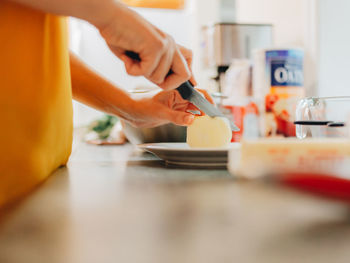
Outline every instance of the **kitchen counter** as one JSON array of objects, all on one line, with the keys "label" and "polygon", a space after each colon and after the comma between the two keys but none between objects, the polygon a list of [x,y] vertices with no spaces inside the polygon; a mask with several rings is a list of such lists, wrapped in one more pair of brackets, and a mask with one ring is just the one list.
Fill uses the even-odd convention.
[{"label": "kitchen counter", "polygon": [[79,143],[75,147],[68,167],[59,169],[39,188],[22,201],[1,215],[0,224],[0,263],[53,263],[57,262],[74,263],[144,262],[156,263],[257,262],[261,263],[318,262],[350,262],[350,210],[347,205],[337,202],[323,199],[265,182],[250,182],[234,180],[225,170],[194,170],[165,168],[161,161],[149,154],[143,154],[135,150],[131,145],[119,146],[95,146]]}]

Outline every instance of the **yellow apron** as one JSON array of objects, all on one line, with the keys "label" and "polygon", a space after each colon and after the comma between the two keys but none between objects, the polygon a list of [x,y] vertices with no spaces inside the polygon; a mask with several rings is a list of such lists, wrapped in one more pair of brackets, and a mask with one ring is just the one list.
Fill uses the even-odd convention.
[{"label": "yellow apron", "polygon": [[72,99],[66,22],[65,18],[41,12],[2,0],[0,4],[0,131],[0,207],[18,198],[32,189],[50,175],[59,166],[66,164],[71,151],[72,131]]}]

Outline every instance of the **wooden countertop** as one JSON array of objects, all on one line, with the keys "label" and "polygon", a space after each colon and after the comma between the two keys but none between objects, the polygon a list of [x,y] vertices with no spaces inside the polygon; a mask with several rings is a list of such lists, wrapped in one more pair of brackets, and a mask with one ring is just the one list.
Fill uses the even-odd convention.
[{"label": "wooden countertop", "polygon": [[202,170],[166,169],[161,162],[151,155],[135,152],[133,146],[95,146],[80,144],[74,152],[67,168],[60,169],[53,176],[31,195],[1,216],[0,223],[0,263],[7,263],[53,263],[57,262],[72,263],[146,262],[155,263],[257,262],[261,263],[318,262],[350,262],[350,211],[347,205],[315,197],[276,185],[260,182],[245,182],[234,180],[225,170]]}]

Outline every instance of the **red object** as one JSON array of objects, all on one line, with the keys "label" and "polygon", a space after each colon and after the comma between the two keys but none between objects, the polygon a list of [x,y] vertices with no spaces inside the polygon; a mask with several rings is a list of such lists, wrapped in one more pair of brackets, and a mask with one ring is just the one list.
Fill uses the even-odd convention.
[{"label": "red object", "polygon": [[240,142],[244,131],[244,116],[247,114],[254,114],[258,115],[259,113],[258,107],[254,102],[250,102],[250,103],[244,106],[222,106],[226,109],[230,111],[233,117],[234,121],[234,122],[240,130],[236,132],[232,131],[232,137],[231,142]]},{"label": "red object", "polygon": [[278,95],[274,94],[268,94],[267,96],[266,94],[265,101],[265,107],[266,112],[270,112],[273,111],[273,107],[275,103],[276,103],[279,98]]},{"label": "red object", "polygon": [[280,134],[284,135],[286,137],[295,137],[296,135],[296,129],[294,123],[286,120],[285,118],[281,118],[281,116],[275,116],[276,121],[277,125],[277,133]]},{"label": "red object", "polygon": [[332,175],[325,174],[301,173],[290,173],[282,177],[282,182],[289,186],[302,190],[304,190],[327,197],[333,198],[345,201],[350,202],[350,180]]}]

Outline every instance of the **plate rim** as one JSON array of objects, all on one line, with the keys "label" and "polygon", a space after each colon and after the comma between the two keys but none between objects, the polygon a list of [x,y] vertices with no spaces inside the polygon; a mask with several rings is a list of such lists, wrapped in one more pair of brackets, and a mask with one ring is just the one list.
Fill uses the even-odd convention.
[{"label": "plate rim", "polygon": [[233,148],[231,146],[240,147],[241,143],[237,142],[230,143],[230,146],[226,147],[222,148],[178,148],[172,148],[160,147],[161,145],[168,144],[175,144],[173,145],[180,144],[186,144],[186,142],[162,142],[160,143],[150,143],[138,144],[137,147],[144,150],[150,150],[154,149],[155,150],[183,152],[183,151],[196,152],[228,152],[228,151]]},{"label": "plate rim", "polygon": [[166,160],[162,160],[164,161],[166,165],[183,167],[202,168],[227,168],[228,166],[228,162],[221,162],[207,163],[203,164],[203,163],[190,162],[172,161]]}]

